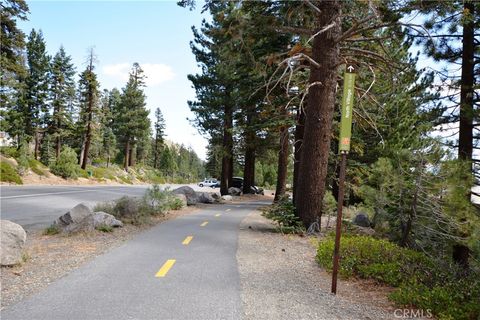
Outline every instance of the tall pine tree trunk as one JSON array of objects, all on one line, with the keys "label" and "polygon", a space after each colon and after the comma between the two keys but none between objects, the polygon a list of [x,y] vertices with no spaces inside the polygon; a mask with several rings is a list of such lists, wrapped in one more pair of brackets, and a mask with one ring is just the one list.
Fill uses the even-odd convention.
[{"label": "tall pine tree trunk", "polygon": [[339,38],[341,30],[339,1],[320,1],[316,3],[320,10],[316,18],[317,29],[313,33],[317,33],[332,22],[332,17],[338,17],[333,21],[335,26],[315,36],[312,46],[312,58],[319,63],[319,67],[312,65],[309,80],[310,88],[308,94],[308,112],[306,116],[304,138],[302,145],[300,174],[298,178],[298,191],[295,204],[299,215],[306,227],[310,227],[315,222],[320,223],[323,199],[325,191],[325,181],[327,174],[328,160],[331,138],[332,124],[335,102],[335,90],[337,82],[337,68],[339,64],[339,44],[334,40]]},{"label": "tall pine tree trunk", "polygon": [[[473,104],[474,92],[473,86],[474,82],[474,48],[475,44],[474,29],[474,21],[470,20],[469,22],[464,24],[463,29],[462,62],[461,87],[460,96],[460,109],[458,159],[471,162],[473,153],[473,126],[474,108]],[[469,267],[469,260],[470,250],[465,244],[456,244],[453,248],[453,259],[467,270]],[[464,11],[468,11],[474,17],[475,11],[474,1],[464,1]],[[468,193],[468,201],[471,201],[471,195]]]},{"label": "tall pine tree trunk", "polygon": [[243,188],[243,193],[246,194],[252,193],[251,187],[255,185],[255,176],[256,144],[255,146],[256,138],[255,140],[256,134],[255,130],[251,128],[253,120],[253,113],[250,109],[247,115],[247,121],[245,141],[246,145],[245,154],[244,173]]},{"label": "tall pine tree trunk", "polygon": [[294,141],[294,161],[293,184],[293,203],[296,204],[296,197],[298,186],[298,179],[301,167],[301,149],[304,135],[305,115],[305,110],[301,110],[300,107],[297,112],[297,123],[295,128]]},{"label": "tall pine tree trunk", "polygon": [[56,145],[55,150],[56,159],[58,159],[60,154],[61,148],[61,141],[59,136],[57,134],[55,145]]},{"label": "tall pine tree trunk", "polygon": [[276,202],[284,196],[286,192],[286,183],[288,166],[289,146],[289,132],[287,126],[283,126],[280,131],[280,147],[278,159],[277,181],[274,202]]},{"label": "tall pine tree trunk", "polygon": [[136,144],[134,144],[130,147],[129,154],[129,161],[128,165],[131,167],[135,166],[136,162]]},{"label": "tall pine tree trunk", "polygon": [[124,155],[125,153],[124,160],[124,170],[128,172],[129,161],[130,147],[130,139],[128,136],[125,143]]},{"label": "tall pine tree trunk", "polygon": [[38,160],[39,156],[40,142],[39,140],[40,140],[39,134],[40,136],[38,129],[35,129],[34,134],[34,156],[35,160]]},{"label": "tall pine tree trunk", "polygon": [[158,150],[159,152],[158,143],[158,139],[159,138],[155,137],[155,141],[154,144],[155,142],[154,155],[154,163],[153,167],[156,169],[158,169]]},{"label": "tall pine tree trunk", "polygon": [[222,151],[223,149],[222,158],[221,183],[221,187],[220,191],[222,195],[228,194],[228,189],[231,183],[233,174],[233,139],[232,135],[233,121],[233,110],[232,106],[228,103],[226,103],[224,109],[224,117],[223,136]]},{"label": "tall pine tree trunk", "polygon": [[92,135],[92,130],[93,110],[94,98],[93,91],[93,87],[92,89],[90,85],[89,88],[88,99],[87,122],[87,129],[85,139],[85,144],[84,153],[81,166],[82,169],[85,170],[88,162],[88,158],[91,141]]}]

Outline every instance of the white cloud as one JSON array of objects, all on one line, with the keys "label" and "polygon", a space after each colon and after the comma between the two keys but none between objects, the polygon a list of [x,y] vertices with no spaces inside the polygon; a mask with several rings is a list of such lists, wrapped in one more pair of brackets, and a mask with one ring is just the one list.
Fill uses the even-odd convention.
[{"label": "white cloud", "polygon": [[[146,85],[150,87],[159,85],[163,83],[172,79],[175,75],[171,67],[167,65],[163,64],[147,63],[141,63],[140,65],[143,70],[146,77],[145,81]],[[103,74],[121,81],[125,83],[128,79],[132,64],[126,63],[120,63],[118,64],[105,65],[102,69]]]}]

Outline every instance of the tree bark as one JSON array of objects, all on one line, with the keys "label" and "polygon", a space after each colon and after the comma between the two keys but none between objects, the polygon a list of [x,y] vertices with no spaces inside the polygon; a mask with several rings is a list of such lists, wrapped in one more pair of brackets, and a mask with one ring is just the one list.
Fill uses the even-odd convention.
[{"label": "tree bark", "polygon": [[92,131],[93,109],[94,99],[93,92],[93,88],[89,88],[88,98],[87,123],[87,129],[85,139],[85,144],[84,153],[81,166],[82,169],[85,170],[87,165],[88,160],[88,156],[91,142]]},{"label": "tree bark", "polygon": [[130,149],[130,141],[129,137],[127,137],[125,145],[124,154],[125,152],[124,163],[124,170],[128,172],[129,159]]},{"label": "tree bark", "polygon": [[[473,83],[474,85],[474,51],[475,47],[474,26],[474,21],[470,20],[468,23],[464,24],[463,29],[462,60],[461,87],[460,93],[459,136],[458,159],[472,162],[473,148],[473,140],[474,94]],[[456,244],[453,248],[452,256],[454,261],[467,270],[469,267],[469,262],[470,250],[465,244]],[[469,11],[472,16],[475,16],[475,11],[474,1],[464,1],[464,11]],[[467,196],[469,201],[472,201],[470,192]]]},{"label": "tree bark", "polygon": [[308,228],[315,222],[319,223],[321,217],[323,198],[325,191],[325,181],[327,173],[335,99],[335,92],[337,81],[337,67],[340,61],[339,56],[339,45],[335,41],[340,35],[341,29],[339,1],[324,1],[316,3],[320,10],[316,18],[317,27],[314,33],[318,32],[332,21],[332,17],[335,17],[335,26],[315,36],[312,46],[312,58],[319,63],[319,67],[312,65],[309,80],[310,88],[308,94],[308,111],[306,115],[304,138],[301,153],[301,168],[298,180],[298,192],[295,203],[298,213],[304,224]]},{"label": "tree bark", "polygon": [[130,167],[135,166],[136,162],[136,144],[132,144],[134,145],[130,146],[129,155],[129,164],[128,164]]},{"label": "tree bark", "polygon": [[55,146],[56,159],[58,159],[60,154],[61,148],[61,141],[59,136],[57,134],[56,141],[56,148]]},{"label": "tree bark", "polygon": [[[222,150],[223,148],[222,159],[221,182],[220,194],[224,195],[228,194],[228,189],[231,183],[233,174],[233,139],[232,135],[233,121],[233,110],[232,106],[227,102],[224,107],[224,116],[223,135]],[[226,95],[229,96],[229,94]]]},{"label": "tree bark", "polygon": [[289,143],[289,131],[287,126],[283,126],[280,130],[280,147],[278,159],[277,181],[274,202],[279,201],[286,193],[286,182],[288,170]]},{"label": "tree bark", "polygon": [[301,110],[300,107],[297,112],[297,122],[295,130],[294,139],[294,161],[293,184],[293,200],[294,206],[296,203],[296,197],[298,185],[298,179],[301,168],[301,149],[304,136],[305,114],[305,110]]},{"label": "tree bark", "polygon": [[243,193],[246,194],[252,193],[251,187],[255,185],[255,174],[256,144],[255,146],[256,138],[256,132],[251,128],[253,120],[253,113],[250,109],[247,115],[247,123],[245,137],[245,142],[246,146],[245,153],[244,174],[243,187]]},{"label": "tree bark", "polygon": [[39,138],[39,133],[37,129],[34,132],[34,143],[35,141],[34,150],[34,156],[35,160],[38,160],[39,152],[39,145],[40,147]]}]

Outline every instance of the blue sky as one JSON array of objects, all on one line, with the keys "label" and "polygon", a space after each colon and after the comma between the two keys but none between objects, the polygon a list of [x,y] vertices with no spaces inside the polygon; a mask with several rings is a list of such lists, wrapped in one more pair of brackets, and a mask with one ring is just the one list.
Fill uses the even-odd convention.
[{"label": "blue sky", "polygon": [[88,49],[93,46],[98,59],[97,71],[102,89],[122,88],[126,82],[131,65],[135,62],[139,62],[147,76],[147,106],[151,111],[152,123],[155,108],[160,107],[165,117],[167,139],[190,146],[204,159],[207,142],[186,119],[193,117],[186,102],[195,98],[195,94],[186,75],[199,71],[188,44],[193,37],[191,30],[192,25],[200,26],[202,17],[200,7],[193,11],[176,6],[176,1],[104,1],[27,1],[30,9],[29,21],[18,23],[26,35],[33,28],[42,30],[46,41],[49,54],[54,55],[62,44],[65,48],[66,52],[71,55],[79,73],[84,69]]}]

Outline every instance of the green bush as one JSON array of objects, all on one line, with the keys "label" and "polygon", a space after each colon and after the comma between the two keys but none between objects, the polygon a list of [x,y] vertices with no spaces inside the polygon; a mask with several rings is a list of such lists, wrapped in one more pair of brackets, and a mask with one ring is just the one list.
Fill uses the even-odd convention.
[{"label": "green bush", "polygon": [[96,227],[96,230],[107,233],[113,232],[114,228],[110,226],[106,225],[101,225]]},{"label": "green bush", "polygon": [[17,159],[18,167],[17,169],[21,170],[20,173],[23,174],[29,167],[29,156],[28,143],[24,142],[19,146]]},{"label": "green bush", "polygon": [[159,215],[164,215],[169,210],[179,210],[183,205],[182,201],[174,197],[172,193],[168,189],[162,190],[158,185],[154,185],[146,191],[145,195],[141,199],[125,196],[115,201],[99,203],[94,207],[94,212],[102,211],[113,215],[124,222],[139,225],[149,223],[152,216]]},{"label": "green bush", "polygon": [[69,178],[76,179],[81,173],[80,168],[77,163],[77,156],[75,151],[69,147],[65,147],[61,152],[55,164],[51,166],[51,172],[56,175],[60,176],[64,178]]},{"label": "green bush", "polygon": [[43,230],[42,234],[45,235],[54,235],[60,233],[60,232],[59,228],[55,225],[52,225]]},{"label": "green bush", "polygon": [[111,202],[101,202],[96,204],[93,209],[94,212],[103,212],[108,213],[114,215],[115,209],[115,202],[113,201],[109,201]]},{"label": "green bush", "polygon": [[[389,296],[394,301],[402,305],[413,305],[424,310],[429,309],[441,319],[475,319],[480,316],[480,278],[473,270],[471,275],[465,275],[461,269],[452,263],[436,261],[417,251],[400,247],[384,239],[376,239],[371,237],[346,235],[342,238],[340,254],[340,275],[345,277],[356,276],[362,278],[372,279],[399,288]],[[328,270],[332,269],[334,238],[329,237],[319,243],[317,254],[317,262]]]},{"label": "green bush", "polygon": [[19,175],[16,171],[13,166],[4,161],[0,161],[0,181],[5,182],[9,182],[17,184],[23,184],[23,183]]},{"label": "green bush", "polygon": [[32,158],[31,158],[29,159],[28,160],[28,164],[31,170],[36,174],[42,176],[46,176],[48,175],[46,170],[48,169],[40,162]]},{"label": "green bush", "polygon": [[274,221],[278,224],[278,230],[283,233],[303,233],[305,230],[303,224],[299,218],[295,214],[295,208],[292,202],[288,197],[284,197],[277,202],[267,208],[263,212],[263,216]]},{"label": "green bush", "polygon": [[8,146],[2,146],[4,147],[0,147],[0,154],[4,155],[5,157],[16,158],[18,157],[18,152],[17,148]]},{"label": "green bush", "polygon": [[184,202],[181,200],[177,198],[171,198],[169,202],[169,208],[172,210],[179,210],[184,207]]}]

